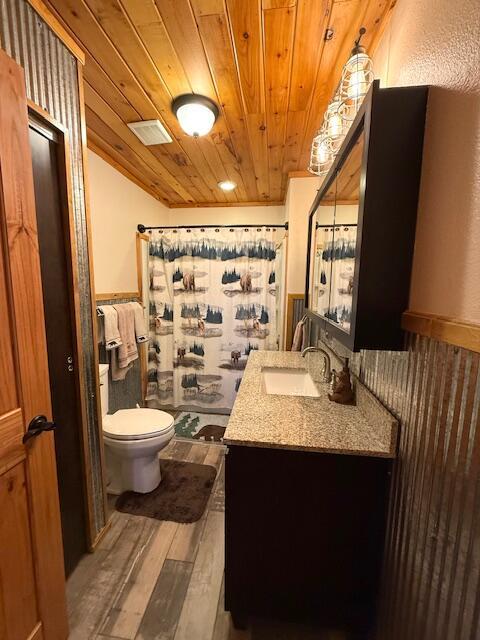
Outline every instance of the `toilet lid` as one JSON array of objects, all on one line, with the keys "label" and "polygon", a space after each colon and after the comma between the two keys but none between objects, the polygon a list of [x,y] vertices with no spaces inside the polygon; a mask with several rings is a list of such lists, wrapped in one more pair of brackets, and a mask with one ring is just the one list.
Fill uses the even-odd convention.
[{"label": "toilet lid", "polygon": [[169,430],[172,426],[174,422],[174,418],[169,414],[161,410],[144,408],[119,410],[111,415],[107,415],[103,417],[103,431],[106,436],[114,439],[125,440],[135,440],[156,437]]}]

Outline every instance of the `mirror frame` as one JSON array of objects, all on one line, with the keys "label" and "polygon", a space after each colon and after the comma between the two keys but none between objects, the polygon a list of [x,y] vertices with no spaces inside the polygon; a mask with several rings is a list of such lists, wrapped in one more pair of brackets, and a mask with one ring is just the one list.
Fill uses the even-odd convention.
[{"label": "mirror frame", "polygon": [[[379,81],[375,80],[372,85],[347,133],[344,141],[309,210],[305,294],[306,313],[311,320],[320,325],[351,350],[354,349],[361,252],[362,234],[368,153],[372,103],[375,94],[379,88]],[[324,196],[333,183],[362,132],[364,132],[364,144],[360,177],[359,199],[357,227],[356,256],[354,274],[354,282],[352,302],[352,316],[349,334],[327,318],[310,309],[310,281],[312,236],[316,229],[314,230],[313,219]]]}]

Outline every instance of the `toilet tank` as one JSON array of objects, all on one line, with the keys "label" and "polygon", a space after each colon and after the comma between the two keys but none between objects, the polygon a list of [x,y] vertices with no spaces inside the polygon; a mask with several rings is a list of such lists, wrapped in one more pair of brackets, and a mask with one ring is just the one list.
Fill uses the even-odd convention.
[{"label": "toilet tank", "polygon": [[99,364],[100,391],[101,407],[103,417],[108,413],[108,376],[109,364]]}]

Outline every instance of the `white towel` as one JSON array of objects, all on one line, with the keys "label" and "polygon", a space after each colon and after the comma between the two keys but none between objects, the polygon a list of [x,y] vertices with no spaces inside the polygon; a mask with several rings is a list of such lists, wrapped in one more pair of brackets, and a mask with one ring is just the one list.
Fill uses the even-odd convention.
[{"label": "white towel", "polygon": [[149,341],[149,336],[147,332],[143,307],[137,302],[132,302],[131,304],[134,310],[135,317],[134,321],[135,323],[135,329],[136,339],[137,343],[143,343]]},{"label": "white towel", "polygon": [[138,357],[138,352],[135,337],[135,322],[133,305],[129,303],[115,305],[118,316],[118,326],[122,342],[119,348],[111,351],[112,381],[123,380],[135,361]]},{"label": "white towel", "polygon": [[102,312],[104,317],[104,338],[106,350],[111,350],[119,347],[122,343],[119,331],[118,322],[118,316],[115,308],[111,305],[100,305],[99,308]]},{"label": "white towel", "polygon": [[302,320],[298,322],[296,326],[292,343],[291,351],[301,351],[305,342],[305,322],[302,318]]}]

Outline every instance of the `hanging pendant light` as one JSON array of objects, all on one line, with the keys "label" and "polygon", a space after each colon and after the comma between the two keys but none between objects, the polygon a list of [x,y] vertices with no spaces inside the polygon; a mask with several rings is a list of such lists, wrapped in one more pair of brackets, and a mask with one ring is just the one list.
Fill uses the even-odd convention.
[{"label": "hanging pendant light", "polygon": [[328,136],[327,138],[324,124],[317,133],[312,142],[311,155],[309,169],[309,171],[320,176],[328,173],[334,157],[329,146]]},{"label": "hanging pendant light", "polygon": [[339,96],[340,102],[338,110],[339,115],[345,120],[352,121],[355,117],[361,104],[369,89],[374,79],[374,74],[372,61],[365,49],[360,43],[362,36],[366,33],[366,29],[362,27],[359,32],[359,36],[356,41],[350,57],[343,68],[341,81],[339,88]]},{"label": "hanging pendant light", "polygon": [[330,103],[324,116],[324,121],[322,126],[313,140],[311,154],[310,171],[318,175],[325,175],[329,170],[341,146],[345,136],[346,130],[345,122],[338,112],[340,103],[337,93]]},{"label": "hanging pendant light", "polygon": [[174,99],[172,103],[172,110],[178,120],[181,127],[186,134],[195,137],[203,136],[209,133],[213,126],[219,114],[219,110],[216,104],[210,99],[204,96],[192,94],[184,94]]}]

